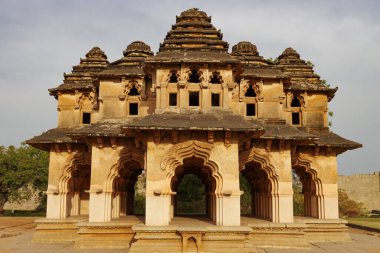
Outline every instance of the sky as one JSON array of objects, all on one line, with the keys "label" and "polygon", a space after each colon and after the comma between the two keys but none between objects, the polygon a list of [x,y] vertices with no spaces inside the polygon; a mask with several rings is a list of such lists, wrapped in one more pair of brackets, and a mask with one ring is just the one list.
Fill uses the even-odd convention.
[{"label": "sky", "polygon": [[266,58],[279,56],[285,48],[292,47],[300,53],[302,59],[314,62],[314,71],[334,87],[338,86],[339,90],[329,106],[334,113],[331,130],[344,137],[363,144],[363,148],[346,152],[338,157],[338,173],[345,175],[380,171],[380,154],[378,144],[380,140],[380,115],[378,102],[380,93],[380,1],[305,1],[301,0],[265,1],[194,1],[190,0],[184,1],[143,1],[61,0],[33,0],[29,1],[7,0],[0,0],[0,146],[18,145],[23,141],[57,126],[57,101],[49,95],[47,89],[55,87],[62,83],[64,72],[69,73],[93,46],[99,46],[107,55],[110,62],[122,57],[123,50],[133,41],[141,40],[151,46],[153,52],[157,52],[159,46],[175,21],[175,17],[185,10],[196,7],[210,15],[214,26],[222,31],[225,41],[229,42],[230,48],[240,41],[249,41],[256,45],[260,54]]}]

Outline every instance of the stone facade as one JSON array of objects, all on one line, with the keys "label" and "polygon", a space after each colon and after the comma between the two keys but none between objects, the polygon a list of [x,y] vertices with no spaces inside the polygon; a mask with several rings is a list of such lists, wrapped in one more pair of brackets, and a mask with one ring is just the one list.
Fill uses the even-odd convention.
[{"label": "stone facade", "polygon": [[338,176],[338,187],[346,192],[351,199],[357,202],[361,202],[365,208],[369,211],[376,210],[380,210],[380,172],[375,172],[371,174],[358,174],[347,176]]},{"label": "stone facade", "polygon": [[[139,40],[131,43],[124,52],[123,58],[109,63],[104,52],[98,46],[91,49],[70,74],[65,74],[64,83],[48,92],[58,100],[58,127],[28,141],[32,145],[50,152],[47,222],[40,222],[44,228],[53,221],[74,224],[77,216],[88,220],[88,229],[79,224],[79,235],[88,236],[102,226],[118,228],[113,223],[134,213],[135,186],[138,176],[144,171],[146,178],[146,208],[143,226],[125,230],[128,235],[135,231],[136,248],[141,241],[161,238],[164,245],[166,241],[182,238],[184,252],[189,239],[200,251],[201,241],[209,237],[228,238],[228,233],[234,234],[243,246],[252,229],[245,226],[241,228],[239,175],[245,176],[251,187],[252,217],[276,224],[294,223],[293,209],[292,169],[298,174],[301,180],[305,197],[305,216],[338,223],[337,169],[336,157],[341,153],[362,146],[339,136],[329,131],[327,116],[328,104],[337,90],[327,87],[293,48],[286,48],[275,63],[269,62],[259,55],[256,46],[249,42],[240,42],[233,46],[231,54],[221,32],[211,24],[211,19],[205,12],[192,9],[180,13],[156,55],[152,53],[149,46]],[[177,217],[177,187],[186,174],[194,174],[201,179],[205,188],[206,220],[220,231],[213,234],[204,228],[191,229],[170,227]]]}]

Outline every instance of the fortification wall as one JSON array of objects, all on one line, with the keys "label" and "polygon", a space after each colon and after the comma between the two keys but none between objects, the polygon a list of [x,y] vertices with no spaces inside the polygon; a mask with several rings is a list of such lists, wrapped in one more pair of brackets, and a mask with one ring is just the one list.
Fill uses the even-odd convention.
[{"label": "fortification wall", "polygon": [[380,210],[380,172],[376,172],[371,174],[358,174],[347,176],[338,176],[338,185],[339,189],[345,190],[348,195],[352,200],[363,203],[365,208],[369,211],[376,209],[376,210]]}]

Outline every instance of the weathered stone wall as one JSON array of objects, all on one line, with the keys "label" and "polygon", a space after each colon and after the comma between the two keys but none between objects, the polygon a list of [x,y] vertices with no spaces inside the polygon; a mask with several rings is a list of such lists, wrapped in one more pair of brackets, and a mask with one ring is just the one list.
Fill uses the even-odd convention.
[{"label": "weathered stone wall", "polygon": [[29,199],[22,200],[13,202],[6,202],[4,206],[4,210],[26,210],[30,211],[31,210],[35,210],[40,204],[39,192],[31,190],[33,191]]},{"label": "weathered stone wall", "polygon": [[352,200],[363,203],[365,208],[369,211],[376,209],[376,210],[380,210],[380,172],[376,172],[371,174],[359,174],[348,176],[339,176],[338,181],[338,185],[339,189],[345,190],[348,195]]}]

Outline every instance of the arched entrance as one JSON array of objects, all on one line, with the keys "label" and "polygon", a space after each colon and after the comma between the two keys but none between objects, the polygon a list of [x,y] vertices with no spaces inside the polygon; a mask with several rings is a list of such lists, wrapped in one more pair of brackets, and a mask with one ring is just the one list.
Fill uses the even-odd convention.
[{"label": "arched entrance", "polygon": [[89,215],[89,193],[91,177],[91,167],[88,155],[80,152],[75,154],[74,153],[69,165],[64,169],[62,174],[59,180],[58,195],[60,200],[60,205],[59,214],[60,218],[65,218],[71,216]]},{"label": "arched entrance", "polygon": [[[216,221],[216,195],[217,181],[213,174],[213,170],[209,167],[204,165],[204,161],[200,158],[194,157],[183,159],[183,165],[178,166],[173,177],[172,176],[171,185],[172,191],[177,193],[172,198],[172,217],[178,215],[184,216],[185,215],[200,215],[214,222]],[[198,184],[196,185],[191,185],[190,189],[184,189],[180,186],[186,187],[183,184],[186,179]],[[198,209],[196,206],[192,206],[192,210],[185,210],[186,206],[184,206],[186,200],[198,205]]]},{"label": "arched entrance", "polygon": [[299,166],[293,166],[293,179],[294,201],[294,205],[295,209],[299,209],[298,212],[295,210],[295,215],[305,216],[308,217],[321,218],[321,213],[320,209],[321,203],[321,184],[315,175],[311,171],[307,171],[305,167]]},{"label": "arched entrance", "polygon": [[175,174],[172,178],[171,186],[172,191],[177,193],[172,198],[172,216],[196,216],[206,218],[214,222],[215,222],[216,212],[216,196],[215,192],[216,186],[216,181],[212,175],[212,171],[208,167],[203,165],[202,159],[194,157],[183,160],[183,165],[179,166],[175,171]]},{"label": "arched entrance", "polygon": [[135,205],[137,184],[139,176],[142,175],[143,170],[138,162],[134,161],[130,161],[123,164],[119,170],[118,175],[113,181],[112,204],[112,219],[118,218],[121,216],[131,215],[135,215]]},{"label": "arched entrance", "polygon": [[251,192],[250,193],[251,200],[250,205],[251,215],[259,218],[269,220],[273,220],[273,204],[274,200],[273,191],[273,183],[269,176],[267,172],[260,167],[260,165],[254,162],[249,162],[241,173],[242,175],[248,183],[250,187]]},{"label": "arched entrance", "polygon": [[74,171],[73,170],[72,176],[69,181],[68,184],[69,191],[68,198],[71,198],[70,205],[71,209],[69,212],[70,216],[87,215],[89,214],[89,195],[88,190],[89,192],[90,186],[91,170],[90,165],[78,165]]}]

